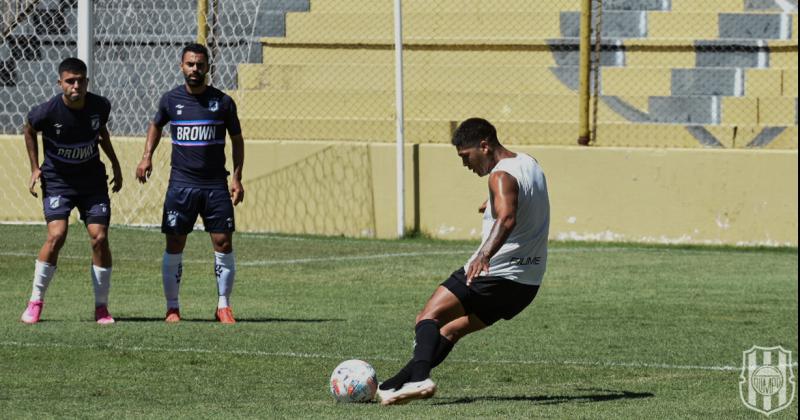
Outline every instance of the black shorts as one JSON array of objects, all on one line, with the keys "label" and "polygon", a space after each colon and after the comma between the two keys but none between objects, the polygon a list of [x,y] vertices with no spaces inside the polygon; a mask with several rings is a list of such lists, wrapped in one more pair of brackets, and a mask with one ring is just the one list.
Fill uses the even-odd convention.
[{"label": "black shorts", "polygon": [[219,233],[231,232],[235,231],[234,211],[230,195],[226,189],[216,188],[197,188],[175,187],[170,186],[167,190],[163,209],[161,229],[162,233],[174,235],[186,235],[192,231],[198,215],[202,217],[206,232]]},{"label": "black shorts", "polygon": [[98,224],[107,226],[110,224],[111,212],[110,200],[106,191],[101,193],[85,194],[48,195],[43,197],[43,206],[44,216],[47,223],[56,220],[68,220],[72,210],[77,207],[79,211],[80,218],[86,224]]},{"label": "black shorts", "polygon": [[466,314],[475,314],[487,327],[502,318],[508,320],[514,317],[532,302],[538,292],[539,286],[527,285],[500,277],[490,276],[475,277],[470,286],[466,286],[466,275],[463,267],[453,273],[441,285],[451,291],[460,301]]}]

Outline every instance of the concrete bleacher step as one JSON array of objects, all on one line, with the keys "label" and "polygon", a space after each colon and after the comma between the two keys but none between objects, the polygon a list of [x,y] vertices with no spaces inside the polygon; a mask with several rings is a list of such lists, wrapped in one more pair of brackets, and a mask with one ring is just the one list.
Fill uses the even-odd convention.
[{"label": "concrete bleacher step", "polygon": [[[503,45],[497,48],[482,42],[465,41],[460,44],[439,44],[432,42],[423,46],[415,44],[408,45],[404,52],[404,64],[441,66],[456,63],[466,66],[485,66],[487,62],[496,65],[566,66],[576,66],[579,61],[579,39],[550,39],[516,45]],[[265,38],[262,42],[263,63],[271,65],[286,64],[290,65],[339,63],[344,64],[394,64],[394,52],[392,43],[373,45],[367,48],[360,44],[347,43],[343,44],[297,44],[285,39],[269,39]],[[603,42],[602,55],[603,66],[625,65],[625,52],[621,42]],[[461,45],[453,49],[452,45]]]},{"label": "concrete bleacher step", "polygon": [[744,5],[746,10],[755,10],[778,11],[783,11],[785,12],[792,11],[796,12],[798,7],[798,0],[783,0],[779,1],[773,0],[744,0]]},{"label": "concrete bleacher step", "polygon": [[736,68],[692,68],[688,69],[673,69],[671,73],[671,96],[742,96],[744,93],[744,77],[745,73],[742,69]]},{"label": "concrete bleacher step", "polygon": [[783,97],[750,98],[736,97],[730,98],[715,96],[671,96],[667,97],[650,97],[648,107],[651,120],[655,122],[678,124],[714,124],[737,125],[751,125],[755,124],[784,126],[797,125],[797,98]]},{"label": "concrete bleacher step", "polygon": [[721,98],[714,96],[673,96],[661,97],[655,96],[648,99],[648,108],[650,119],[654,122],[677,124],[719,124],[721,120]]},{"label": "concrete bleacher step", "polygon": [[[405,13],[403,19],[404,41],[424,39],[546,39],[559,37],[559,12],[530,12],[488,12],[483,14],[464,12],[447,12]],[[393,17],[390,12],[382,13],[314,13],[312,5],[312,13],[296,13],[287,15],[287,41],[294,42],[333,44],[340,43],[384,43],[393,42]]]},{"label": "concrete bleacher step", "polygon": [[792,27],[792,18],[790,14],[726,13],[719,14],[719,38],[748,39],[791,39],[793,31],[798,29]]},{"label": "concrete bleacher step", "polygon": [[675,12],[713,12],[717,13],[722,12],[740,12],[745,11],[745,7],[744,0],[704,0],[700,1],[694,0],[672,0],[670,9]]},{"label": "concrete bleacher step", "polygon": [[797,70],[786,69],[699,68],[641,67],[607,67],[602,70],[601,79],[602,95],[633,96],[651,96],[692,95],[690,94],[765,97],[778,96],[797,97]]},{"label": "concrete bleacher step", "polygon": [[[504,94],[475,92],[464,93],[458,92],[437,91],[414,92],[405,93],[406,113],[407,118],[430,119],[461,119],[476,115],[483,115],[490,119],[535,119],[541,121],[574,121],[577,117],[577,95]],[[235,96],[241,117],[292,117],[344,119],[351,118],[392,118],[394,114],[394,92],[306,92],[236,91]]]},{"label": "concrete bleacher step", "polygon": [[[670,10],[672,0],[603,0],[603,10],[630,10],[647,11],[666,10]],[[594,0],[595,6],[598,2],[598,0]]]},{"label": "concrete bleacher step", "polygon": [[[599,134],[599,146],[610,147],[663,147],[698,148],[713,147],[744,148],[761,138],[766,148],[782,148],[797,149],[797,126],[788,126],[777,127],[763,125],[711,126],[696,125],[687,127],[681,124],[644,123],[640,124],[614,123],[599,123],[596,128]],[[274,118],[241,118],[242,130],[248,139],[319,140],[376,142],[394,142],[396,138],[394,119],[325,119],[303,118],[290,119]],[[504,144],[515,145],[575,145],[578,122],[549,122],[521,121],[497,119],[492,121],[501,134]],[[404,128],[407,143],[449,143],[452,133],[459,120],[407,119]],[[778,128],[777,132],[772,134],[766,132],[773,128]],[[707,135],[697,135],[698,131]]]},{"label": "concrete bleacher step", "polygon": [[[623,11],[605,11],[602,16],[603,22],[601,33],[602,37],[607,38],[641,38],[647,36],[647,12],[635,10],[634,11],[627,10]],[[559,17],[560,21],[560,32],[562,37],[575,38],[580,37],[580,12],[561,12]]]},{"label": "concrete bleacher step", "polygon": [[[461,92],[530,93],[570,94],[571,90],[559,82],[554,72],[565,70],[557,67],[537,66],[510,66],[498,65],[490,68],[479,66],[448,66],[410,65],[404,67],[404,83],[406,89],[414,91],[429,90]],[[239,88],[244,89],[268,89],[274,91],[303,91],[326,90],[357,91],[393,91],[395,82],[394,66],[389,64],[378,65],[368,64],[325,64],[283,65],[245,64],[239,67]],[[577,75],[577,66],[572,70]]]},{"label": "concrete bleacher step", "polygon": [[[493,0],[489,2],[485,0],[437,0],[434,4],[428,0],[404,0],[403,5],[403,13],[434,12],[448,13],[459,12],[469,12],[480,13],[497,11],[502,12],[529,12],[533,9],[530,0]],[[393,13],[393,0],[312,0],[310,9],[312,13]],[[564,10],[580,10],[580,0],[560,0],[556,1],[547,1],[537,2],[535,9],[544,12],[558,12]]]},{"label": "concrete bleacher step", "polygon": [[695,41],[696,67],[722,67],[745,68],[765,68],[770,67],[770,53],[768,45],[765,41],[757,40],[738,40],[736,41],[718,40]]}]

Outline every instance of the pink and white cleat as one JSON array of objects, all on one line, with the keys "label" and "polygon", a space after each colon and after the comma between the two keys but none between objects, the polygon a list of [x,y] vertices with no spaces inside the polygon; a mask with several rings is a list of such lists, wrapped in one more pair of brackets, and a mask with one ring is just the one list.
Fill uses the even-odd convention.
[{"label": "pink and white cleat", "polygon": [[34,324],[39,322],[44,302],[42,301],[29,301],[26,309],[22,315],[20,320],[24,323],[29,324]]},{"label": "pink and white cleat", "polygon": [[109,312],[107,306],[103,305],[104,306],[99,306],[95,308],[95,319],[98,324],[104,325],[111,324],[115,323],[115,321]]}]

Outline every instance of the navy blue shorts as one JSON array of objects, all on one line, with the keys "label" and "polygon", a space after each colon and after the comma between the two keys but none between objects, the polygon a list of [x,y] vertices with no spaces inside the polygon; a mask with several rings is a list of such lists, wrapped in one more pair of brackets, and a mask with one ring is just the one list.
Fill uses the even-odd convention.
[{"label": "navy blue shorts", "polygon": [[67,220],[72,210],[77,207],[81,218],[85,224],[98,224],[107,226],[110,224],[111,212],[110,198],[106,192],[101,193],[74,195],[54,195],[44,196],[43,201],[44,218],[48,223],[55,220]]},{"label": "navy blue shorts", "polygon": [[463,267],[454,272],[441,285],[451,291],[459,300],[466,314],[475,314],[486,326],[491,325],[500,319],[510,320],[530,304],[538,292],[539,286],[527,285],[500,277],[490,276],[475,277],[469,287],[466,283],[466,275]]},{"label": "navy blue shorts", "polygon": [[225,189],[190,188],[184,187],[168,187],[163,209],[161,233],[173,235],[186,235],[192,231],[198,215],[202,217],[206,232],[216,233],[235,232],[234,210],[229,192]]}]

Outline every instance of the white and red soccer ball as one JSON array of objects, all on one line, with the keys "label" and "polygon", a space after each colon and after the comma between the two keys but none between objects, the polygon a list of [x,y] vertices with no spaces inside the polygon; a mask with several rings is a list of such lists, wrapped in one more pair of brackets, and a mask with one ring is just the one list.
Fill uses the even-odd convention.
[{"label": "white and red soccer ball", "polygon": [[378,385],[375,369],[369,364],[361,360],[353,359],[340,363],[334,370],[330,379],[330,391],[332,395],[337,402],[367,402],[373,399],[377,389]]}]

